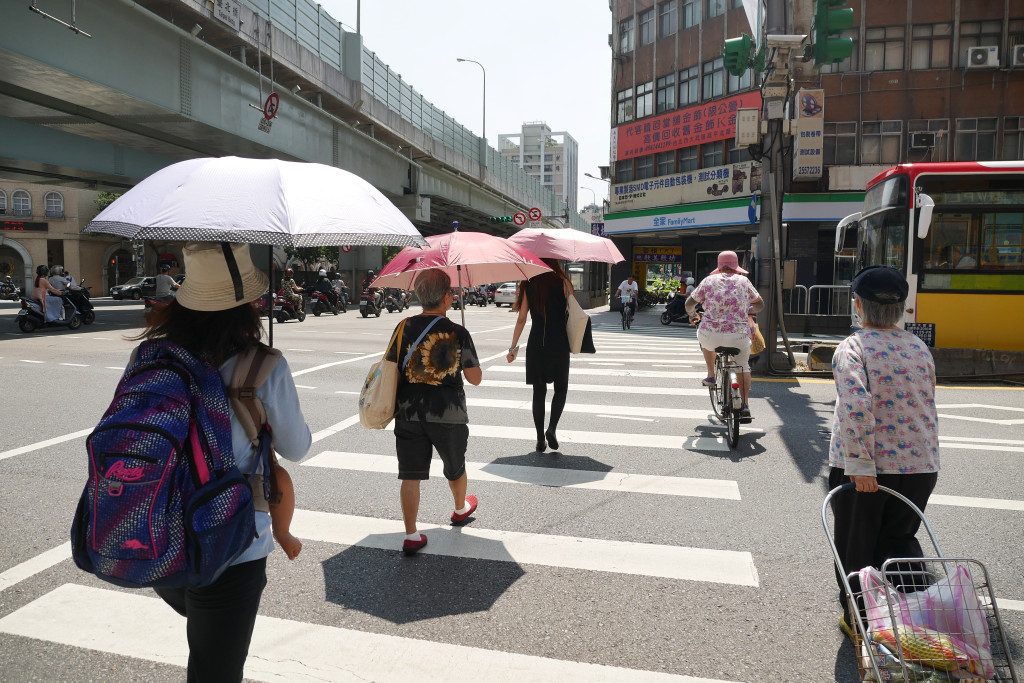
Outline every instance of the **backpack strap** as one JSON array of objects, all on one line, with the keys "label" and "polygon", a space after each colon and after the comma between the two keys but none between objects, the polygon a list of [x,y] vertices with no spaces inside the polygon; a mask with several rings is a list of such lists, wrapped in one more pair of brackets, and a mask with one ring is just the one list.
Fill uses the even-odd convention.
[{"label": "backpack strap", "polygon": [[235,413],[251,442],[255,445],[267,418],[264,407],[255,392],[267,379],[272,372],[281,356],[281,350],[258,344],[247,349],[240,354],[233,372],[229,386],[225,388],[225,392],[230,400]]}]

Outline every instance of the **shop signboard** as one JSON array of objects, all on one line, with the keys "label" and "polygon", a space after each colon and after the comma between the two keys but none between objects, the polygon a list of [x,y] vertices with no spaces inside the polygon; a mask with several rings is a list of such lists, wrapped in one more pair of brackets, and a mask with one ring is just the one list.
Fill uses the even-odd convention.
[{"label": "shop signboard", "polygon": [[607,235],[673,230],[681,230],[730,225],[743,225],[747,220],[748,197],[738,197],[733,199],[657,209],[624,212],[616,214],[605,214],[605,231]]},{"label": "shop signboard", "polygon": [[682,248],[678,246],[674,247],[638,246],[634,248],[634,262],[647,263],[682,263]]},{"label": "shop signboard", "polygon": [[737,111],[742,108],[761,108],[762,102],[759,92],[751,92],[694,106],[618,126],[612,131],[613,147],[613,161],[620,161],[720,140],[732,139],[735,135]]},{"label": "shop signboard", "polygon": [[821,178],[823,166],[823,127],[825,94],[823,89],[802,89],[798,91],[796,130],[793,137],[794,143],[793,180],[815,180]]},{"label": "shop signboard", "polygon": [[0,230],[16,232],[33,231],[47,231],[49,223],[43,222],[9,221],[0,221]]},{"label": "shop signboard", "polygon": [[761,166],[758,162],[747,161],[727,165],[631,182],[611,185],[611,207],[615,212],[657,207],[664,207],[738,197],[747,197],[761,191]]},{"label": "shop signboard", "polygon": [[213,10],[214,16],[220,21],[226,24],[236,31],[239,31],[241,26],[240,11],[240,2],[237,0],[209,0],[214,5]]}]

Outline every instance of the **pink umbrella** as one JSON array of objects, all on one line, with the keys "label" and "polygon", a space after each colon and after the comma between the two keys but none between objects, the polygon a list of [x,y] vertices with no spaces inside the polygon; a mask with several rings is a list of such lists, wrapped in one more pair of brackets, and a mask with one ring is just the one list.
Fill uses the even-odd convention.
[{"label": "pink umbrella", "polygon": [[456,232],[426,237],[428,248],[406,247],[385,266],[371,284],[375,287],[413,288],[418,273],[435,268],[444,270],[450,277],[453,285],[460,287],[515,280],[525,280],[552,270],[536,256],[525,248],[513,244],[509,241],[486,233]]},{"label": "pink umbrella", "polygon": [[625,259],[611,240],[585,232],[568,228],[525,228],[508,238],[508,242],[525,248],[540,257],[555,258],[571,262],[590,261],[616,263]]}]

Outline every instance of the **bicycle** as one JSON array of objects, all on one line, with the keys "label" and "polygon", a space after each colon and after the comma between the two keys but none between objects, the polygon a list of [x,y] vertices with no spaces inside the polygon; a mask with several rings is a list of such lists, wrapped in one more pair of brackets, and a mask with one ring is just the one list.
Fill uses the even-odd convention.
[{"label": "bicycle", "polygon": [[621,304],[622,324],[622,329],[625,330],[630,329],[631,325],[630,306],[631,300],[631,296],[622,296],[620,299]]},{"label": "bicycle", "polygon": [[728,444],[730,448],[734,448],[738,443],[741,420],[742,400],[740,389],[739,366],[732,360],[732,356],[739,354],[739,348],[721,346],[715,348],[716,357],[715,366],[715,384],[708,387],[711,402],[715,416],[727,425]]}]

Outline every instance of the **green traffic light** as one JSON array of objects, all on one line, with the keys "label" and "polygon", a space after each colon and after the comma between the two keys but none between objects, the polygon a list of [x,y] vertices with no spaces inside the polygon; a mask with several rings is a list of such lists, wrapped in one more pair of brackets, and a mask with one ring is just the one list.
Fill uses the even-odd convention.
[{"label": "green traffic light", "polygon": [[837,35],[854,26],[854,12],[852,8],[842,7],[846,0],[817,0],[815,9],[813,33],[814,39],[814,45],[813,49],[815,65],[839,62],[851,57],[853,49],[853,42],[851,38],[842,38]]},{"label": "green traffic light", "polygon": [[734,76],[739,77],[743,75],[749,67],[750,59],[753,43],[750,36],[744,34],[739,37],[725,40],[724,62],[724,66],[729,73]]}]

